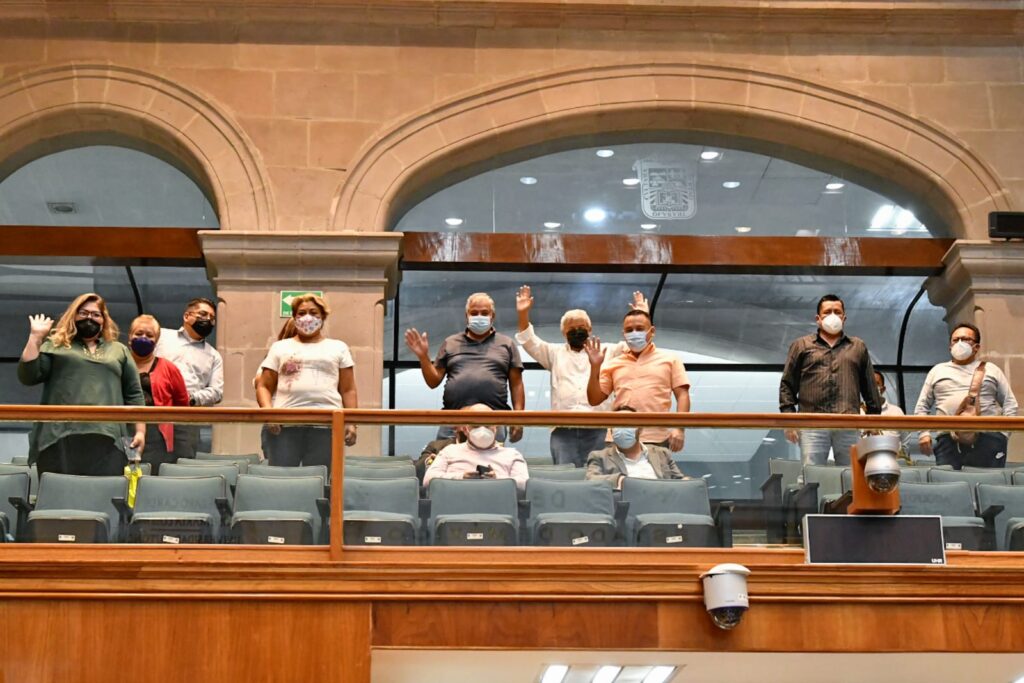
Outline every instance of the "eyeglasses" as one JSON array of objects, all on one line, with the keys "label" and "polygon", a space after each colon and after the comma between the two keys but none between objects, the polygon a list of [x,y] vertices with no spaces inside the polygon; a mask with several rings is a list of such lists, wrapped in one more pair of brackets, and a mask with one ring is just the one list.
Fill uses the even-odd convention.
[{"label": "eyeglasses", "polygon": [[952,343],[956,343],[962,341],[972,345],[978,342],[972,337],[966,337],[960,336],[962,337],[953,337],[951,340]]},{"label": "eyeglasses", "polygon": [[76,319],[81,320],[88,318],[101,321],[104,319],[102,312],[96,311],[87,311],[79,310],[76,315]]},{"label": "eyeglasses", "polygon": [[201,311],[196,312],[192,312],[189,314],[198,320],[207,320],[211,321],[215,320],[215,316],[208,313]]}]

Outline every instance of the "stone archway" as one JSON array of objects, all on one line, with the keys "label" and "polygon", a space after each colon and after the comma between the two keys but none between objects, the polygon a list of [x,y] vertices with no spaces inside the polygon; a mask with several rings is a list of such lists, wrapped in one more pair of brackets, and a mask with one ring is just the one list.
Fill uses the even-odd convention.
[{"label": "stone archway", "polygon": [[30,161],[29,156],[57,150],[69,139],[80,141],[111,136],[133,141],[141,150],[153,152],[176,163],[197,181],[216,209],[222,230],[272,230],[274,222],[273,202],[269,184],[253,146],[238,126],[209,102],[171,82],[138,70],[110,65],[62,65],[28,72],[0,83],[0,169],[13,170],[9,167]]},{"label": "stone archway", "polygon": [[1009,194],[989,166],[949,132],[893,109],[821,84],[740,68],[687,64],[650,64],[587,68],[544,75],[484,89],[414,116],[366,143],[332,204],[329,223],[336,230],[387,231],[395,214],[414,192],[452,171],[522,147],[571,136],[647,130],[681,131],[747,139],[835,162],[875,178],[927,208],[924,214],[941,221],[958,237],[983,236],[989,211],[1010,209]]}]

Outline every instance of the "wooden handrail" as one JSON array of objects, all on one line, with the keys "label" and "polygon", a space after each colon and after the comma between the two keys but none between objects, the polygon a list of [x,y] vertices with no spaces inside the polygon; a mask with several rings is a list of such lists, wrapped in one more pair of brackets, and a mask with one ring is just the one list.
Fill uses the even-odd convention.
[{"label": "wooden handrail", "polygon": [[[1012,431],[1024,429],[1024,417],[891,416],[787,413],[645,413],[557,411],[497,411],[486,413],[464,411],[355,409],[342,411],[346,422],[365,425],[390,425],[483,424],[528,426],[631,427],[669,426],[698,428],[841,429],[879,430],[884,429],[909,431],[936,430]],[[240,408],[188,408],[2,405],[0,409],[0,422],[56,421],[127,422],[240,423],[331,424],[334,411],[326,409],[308,410]]]}]

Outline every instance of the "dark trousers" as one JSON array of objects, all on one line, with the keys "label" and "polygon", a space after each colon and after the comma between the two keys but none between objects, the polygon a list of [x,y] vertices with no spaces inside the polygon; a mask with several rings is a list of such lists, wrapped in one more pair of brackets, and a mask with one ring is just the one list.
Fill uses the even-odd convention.
[{"label": "dark trousers", "polygon": [[1008,440],[1005,434],[998,432],[979,432],[974,444],[970,446],[963,446],[958,443],[948,434],[939,435],[935,441],[934,450],[937,465],[951,465],[954,469],[958,470],[965,466],[995,468],[1005,468]]},{"label": "dark trousers", "polygon": [[587,459],[590,453],[604,448],[607,430],[603,428],[554,428],[550,436],[550,448],[552,457],[555,464],[574,464],[578,469],[586,466]]},{"label": "dark trousers", "polygon": [[195,459],[199,442],[201,425],[195,424],[176,424],[174,427],[174,452],[175,460],[178,458],[184,458]]},{"label": "dark trousers", "polygon": [[145,449],[142,455],[141,461],[145,463],[150,463],[152,467],[152,475],[157,475],[162,464],[176,462],[177,456],[174,451],[168,452],[164,438],[160,432],[157,424],[146,424],[146,440]]},{"label": "dark trousers", "polygon": [[67,436],[39,452],[36,461],[39,476],[47,472],[78,475],[101,476],[122,476],[127,460],[124,450],[109,437],[99,434],[77,434]]},{"label": "dark trousers", "polygon": [[278,434],[266,433],[266,454],[272,466],[326,465],[330,469],[331,459],[331,429],[326,427],[302,426],[283,426]]}]

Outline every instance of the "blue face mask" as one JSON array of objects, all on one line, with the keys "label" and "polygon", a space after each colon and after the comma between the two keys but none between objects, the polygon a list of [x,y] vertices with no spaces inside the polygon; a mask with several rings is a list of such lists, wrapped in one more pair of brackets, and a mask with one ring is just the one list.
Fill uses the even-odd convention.
[{"label": "blue face mask", "polygon": [[490,316],[468,316],[468,329],[475,334],[480,335],[484,334],[490,329],[492,324]]},{"label": "blue face mask", "polygon": [[648,344],[646,331],[632,331],[624,333],[625,340],[631,351],[638,353],[644,349]]},{"label": "blue face mask", "polygon": [[620,450],[626,450],[633,447],[637,442],[637,430],[632,428],[613,428],[612,433],[613,441]]}]

